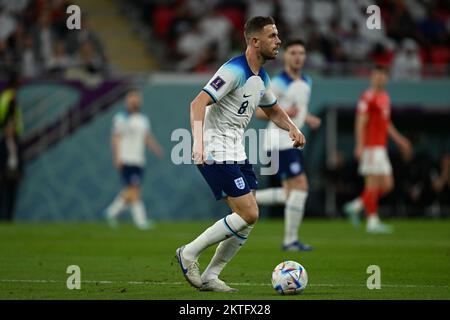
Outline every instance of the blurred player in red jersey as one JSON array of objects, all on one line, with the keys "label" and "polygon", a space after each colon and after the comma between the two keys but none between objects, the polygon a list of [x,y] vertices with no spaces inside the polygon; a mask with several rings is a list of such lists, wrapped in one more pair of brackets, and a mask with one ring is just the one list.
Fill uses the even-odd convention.
[{"label": "blurred player in red jersey", "polygon": [[355,133],[356,145],[353,153],[359,164],[359,172],[365,179],[365,185],[364,190],[359,197],[348,203],[344,207],[344,211],[351,220],[355,227],[359,227],[359,214],[364,208],[367,216],[366,231],[370,233],[392,233],[392,227],[380,222],[378,215],[378,199],[390,192],[394,185],[392,170],[387,151],[388,138],[391,137],[405,157],[410,157],[412,149],[411,144],[407,138],[400,134],[393,124],[390,117],[391,111],[390,98],[385,89],[388,79],[388,74],[386,68],[377,65],[371,73],[371,87],[365,91],[358,102],[355,124]]}]

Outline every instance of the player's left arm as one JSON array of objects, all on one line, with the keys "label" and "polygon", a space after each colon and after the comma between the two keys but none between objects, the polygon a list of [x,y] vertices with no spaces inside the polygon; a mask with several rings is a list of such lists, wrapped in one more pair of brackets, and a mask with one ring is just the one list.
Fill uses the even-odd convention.
[{"label": "player's left arm", "polygon": [[388,133],[389,135],[398,147],[405,157],[409,157],[411,154],[412,150],[412,146],[409,140],[399,132],[392,122],[390,122],[388,128]]},{"label": "player's left arm", "polygon": [[264,111],[261,109],[263,108],[257,107],[255,111],[255,114],[256,118],[263,120],[268,120],[266,121],[270,120],[266,115]]},{"label": "player's left arm", "polygon": [[273,122],[280,128],[284,130],[289,132],[289,136],[293,142],[294,140],[293,147],[296,148],[303,148],[306,143],[306,139],[302,132],[299,129],[293,122],[288,114],[284,111],[282,107],[278,104],[276,96],[272,90],[270,84],[270,78],[266,75],[264,82],[267,89],[266,90],[261,98],[259,106],[262,110],[267,118]]},{"label": "player's left arm", "polygon": [[308,112],[305,118],[305,121],[308,126],[313,130],[314,130],[318,129],[321,125],[321,119],[318,117]]},{"label": "player's left arm", "polygon": [[[260,106],[259,108],[256,108],[255,113],[256,118],[263,120],[270,120],[266,115]],[[285,110],[286,114],[291,118],[296,116],[298,112],[298,108],[294,105],[292,105],[292,106]],[[319,124],[320,127],[320,122]],[[320,119],[318,120],[320,121]]]},{"label": "player's left arm", "polygon": [[158,158],[162,158],[164,153],[163,149],[162,148],[152,133],[147,133],[146,138],[146,143],[148,147]]},{"label": "player's left arm", "polygon": [[303,148],[306,143],[306,138],[302,133],[292,121],[285,111],[280,107],[278,103],[277,103],[271,107],[266,107],[262,108],[262,110],[268,119],[275,123],[278,127],[284,130],[289,132],[290,137],[294,142],[293,147],[296,148],[300,147]]}]

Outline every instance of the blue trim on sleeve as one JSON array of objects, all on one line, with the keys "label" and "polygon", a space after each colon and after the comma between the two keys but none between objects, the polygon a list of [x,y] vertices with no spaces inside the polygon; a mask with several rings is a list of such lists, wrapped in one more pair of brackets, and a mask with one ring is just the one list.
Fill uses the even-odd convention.
[{"label": "blue trim on sleeve", "polygon": [[293,79],[288,75],[286,71],[283,71],[280,75],[280,77],[286,85],[287,88],[294,80],[295,79]]},{"label": "blue trim on sleeve", "polygon": [[125,110],[121,110],[116,113],[113,118],[114,121],[127,121],[129,117],[129,113]]},{"label": "blue trim on sleeve", "polygon": [[247,238],[240,235],[231,228],[228,224],[226,220],[226,218],[225,216],[223,220],[225,225],[230,231],[231,231],[233,235],[242,240],[246,240]]},{"label": "blue trim on sleeve", "polygon": [[213,99],[214,103],[217,103],[217,100],[215,96],[209,91],[205,88],[201,89],[205,92]]},{"label": "blue trim on sleeve", "polygon": [[259,107],[264,108],[268,108],[272,107],[276,104],[277,104],[278,101],[276,99],[273,103],[266,105],[259,105]]},{"label": "blue trim on sleeve", "polygon": [[311,88],[313,83],[313,82],[311,77],[305,74],[302,74],[301,79],[307,83]]},{"label": "blue trim on sleeve", "polygon": [[293,81],[293,79],[284,71],[283,71],[280,73],[272,78],[272,82],[283,90],[287,90],[289,86]]}]

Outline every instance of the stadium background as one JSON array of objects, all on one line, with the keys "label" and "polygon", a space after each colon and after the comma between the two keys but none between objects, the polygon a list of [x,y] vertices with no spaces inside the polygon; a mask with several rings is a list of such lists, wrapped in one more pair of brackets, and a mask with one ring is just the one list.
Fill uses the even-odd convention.
[{"label": "stadium background", "polygon": [[[18,101],[23,113],[24,129],[22,136],[26,162],[25,174],[20,186],[15,219],[23,221],[62,221],[100,220],[103,211],[120,188],[120,180],[112,165],[110,143],[111,118],[123,105],[123,95],[129,87],[140,87],[144,96],[144,112],[150,116],[153,132],[165,150],[165,159],[159,160],[149,154],[143,196],[150,215],[157,220],[175,220],[214,219],[226,213],[226,207],[213,199],[210,191],[193,165],[174,165],[170,160],[171,151],[176,142],[171,141],[171,133],[178,128],[189,128],[189,103],[219,65],[243,49],[242,29],[245,18],[258,14],[274,15],[282,40],[299,36],[308,42],[308,61],[304,70],[314,78],[311,112],[322,117],[323,127],[315,134],[306,130],[308,145],[305,152],[311,189],[306,216],[341,216],[341,204],[357,195],[361,182],[352,159],[353,111],[358,97],[367,86],[370,67],[377,62],[390,65],[393,78],[388,87],[393,103],[393,121],[413,142],[415,150],[414,158],[404,162],[393,147],[389,149],[397,180],[395,191],[382,202],[380,215],[448,217],[448,189],[439,195],[433,193],[430,182],[434,172],[439,172],[441,155],[450,152],[449,128],[450,112],[449,46],[450,8],[448,1],[375,1],[382,9],[383,27],[380,32],[365,28],[367,1],[289,1],[244,0],[224,1],[85,1],[0,1],[0,34],[1,89],[6,86],[9,70],[16,68],[22,75],[22,84],[18,92]],[[83,20],[81,31],[67,30],[65,8],[72,3],[80,6]],[[282,67],[281,58],[266,65],[271,76]],[[263,216],[281,215],[280,208],[264,208]],[[260,177],[262,187],[275,183],[270,177]],[[263,128],[265,123],[254,119],[250,127]]]}]

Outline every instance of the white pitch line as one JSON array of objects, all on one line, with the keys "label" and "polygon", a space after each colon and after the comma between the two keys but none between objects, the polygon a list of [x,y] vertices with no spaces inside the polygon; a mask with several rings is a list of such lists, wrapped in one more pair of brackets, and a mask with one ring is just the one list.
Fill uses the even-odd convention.
[{"label": "white pitch line", "polygon": [[[119,281],[97,280],[82,280],[81,283],[98,284],[118,284],[141,285],[185,285],[185,282],[169,282],[147,281]],[[382,284],[381,287],[396,288],[449,288],[449,285],[411,285],[389,284]],[[55,280],[39,280],[17,279],[0,279],[0,282],[10,282],[33,283],[65,283],[65,281]],[[366,287],[366,285],[350,284],[308,284],[308,286],[313,287]],[[243,283],[235,282],[233,283],[229,283],[230,285],[241,286],[265,286],[269,287],[271,285],[268,283]]]}]

